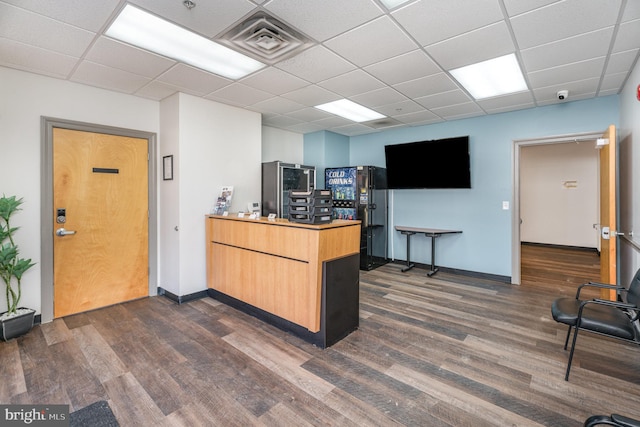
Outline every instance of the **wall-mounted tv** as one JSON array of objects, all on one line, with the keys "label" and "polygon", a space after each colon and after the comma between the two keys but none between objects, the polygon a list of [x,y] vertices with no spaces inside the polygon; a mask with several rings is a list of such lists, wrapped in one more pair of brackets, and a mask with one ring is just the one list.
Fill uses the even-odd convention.
[{"label": "wall-mounted tv", "polygon": [[385,146],[385,154],[388,189],[448,189],[471,188],[469,136],[458,137],[398,144]]}]

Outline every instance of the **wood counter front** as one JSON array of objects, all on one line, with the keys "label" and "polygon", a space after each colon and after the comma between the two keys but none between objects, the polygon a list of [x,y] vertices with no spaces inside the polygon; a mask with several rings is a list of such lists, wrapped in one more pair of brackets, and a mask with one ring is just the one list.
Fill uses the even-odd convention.
[{"label": "wood counter front", "polygon": [[207,259],[207,280],[209,288],[305,328],[312,333],[320,332],[321,324],[323,273],[323,263],[360,253],[360,221],[335,220],[328,224],[314,224],[294,223],[284,219],[269,220],[263,216],[260,220],[231,216],[206,215]]}]

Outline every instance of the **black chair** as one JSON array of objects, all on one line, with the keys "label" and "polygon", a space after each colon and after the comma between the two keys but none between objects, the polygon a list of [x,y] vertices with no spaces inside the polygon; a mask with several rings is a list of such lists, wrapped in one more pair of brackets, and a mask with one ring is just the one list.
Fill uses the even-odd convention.
[{"label": "black chair", "polygon": [[640,427],[640,421],[626,417],[616,414],[612,414],[611,416],[599,415],[595,415],[588,418],[584,423],[584,427],[593,427],[603,425],[615,426],[620,427]]},{"label": "black chair", "polygon": [[[640,310],[640,268],[633,278],[628,288],[620,286],[591,282],[578,286],[575,298],[559,298],[552,302],[551,311],[553,319],[560,323],[568,325],[568,330],[564,348],[566,350],[572,329],[574,334],[566,371],[565,380],[568,380],[579,329],[623,340],[631,343],[640,344],[640,326],[638,321]],[[585,287],[594,287],[606,289],[616,289],[617,301],[611,301],[600,299],[580,300],[580,292]]]}]

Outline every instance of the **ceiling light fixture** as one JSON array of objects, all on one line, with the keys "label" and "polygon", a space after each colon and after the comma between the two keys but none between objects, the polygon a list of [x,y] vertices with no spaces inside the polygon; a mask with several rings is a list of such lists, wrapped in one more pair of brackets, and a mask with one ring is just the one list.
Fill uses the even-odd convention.
[{"label": "ceiling light fixture", "polygon": [[450,71],[453,76],[476,100],[498,96],[527,90],[527,86],[517,60],[514,54],[510,54],[504,56],[463,67],[456,69]]},{"label": "ceiling light fixture", "polygon": [[384,118],[385,116],[370,109],[346,99],[342,99],[340,100],[315,106],[315,108],[334,114],[355,122],[362,122]]},{"label": "ceiling light fixture", "polygon": [[108,36],[133,45],[188,64],[206,71],[232,79],[239,79],[264,67],[264,64],[174,24],[128,4],[121,12],[105,33]]},{"label": "ceiling light fixture", "polygon": [[382,3],[390,10],[396,7],[409,1],[410,0],[381,0]]}]

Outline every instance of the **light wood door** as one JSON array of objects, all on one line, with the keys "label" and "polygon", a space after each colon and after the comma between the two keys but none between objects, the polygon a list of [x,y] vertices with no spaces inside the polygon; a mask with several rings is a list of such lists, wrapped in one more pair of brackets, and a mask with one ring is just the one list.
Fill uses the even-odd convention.
[{"label": "light wood door", "polygon": [[[603,283],[608,283],[615,284],[617,279],[617,265],[616,261],[617,257],[616,246],[617,239],[615,235],[615,231],[617,226],[616,219],[616,131],[615,126],[611,125],[601,137],[609,140],[608,144],[602,146],[600,150],[600,226],[601,234],[600,239],[601,247],[600,268],[601,276],[600,278]],[[602,298],[615,300],[616,296],[615,291],[602,290]],[[609,238],[604,238],[602,231],[605,226],[609,228]]]},{"label": "light wood door", "polygon": [[[56,128],[53,133],[53,207],[52,220],[54,224],[54,318],[86,311],[146,296],[148,292],[148,140],[144,139]],[[61,227],[73,234],[59,235]],[[65,223],[60,222],[58,215],[65,213]]]}]

